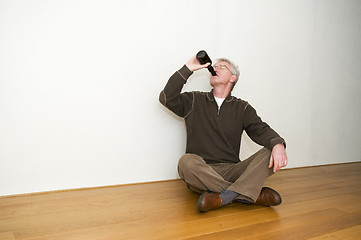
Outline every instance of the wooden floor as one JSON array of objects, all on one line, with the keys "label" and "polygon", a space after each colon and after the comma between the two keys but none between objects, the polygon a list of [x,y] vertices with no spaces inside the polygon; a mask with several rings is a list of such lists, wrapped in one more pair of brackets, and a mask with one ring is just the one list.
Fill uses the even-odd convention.
[{"label": "wooden floor", "polygon": [[283,204],[273,208],[240,204],[233,204],[218,210],[201,214],[197,212],[198,195],[190,192],[181,180],[163,182],[92,189],[0,198],[0,240],[24,239],[29,240],[51,239],[62,240],[74,239],[81,240],[105,239],[110,240],[123,239],[262,239],[361,239],[361,162],[356,163],[286,170],[281,171],[267,180],[266,185],[277,189],[283,197]]}]

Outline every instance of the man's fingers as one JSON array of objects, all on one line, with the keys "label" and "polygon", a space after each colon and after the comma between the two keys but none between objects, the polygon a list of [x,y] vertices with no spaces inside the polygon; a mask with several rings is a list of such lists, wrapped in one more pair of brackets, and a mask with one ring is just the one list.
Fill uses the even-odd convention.
[{"label": "man's fingers", "polygon": [[208,63],[200,65],[199,61],[198,64],[195,68],[195,70],[198,70],[208,67],[211,63],[208,62]]},{"label": "man's fingers", "polygon": [[287,156],[283,156],[282,163],[282,167],[285,167],[288,163],[288,161]]},{"label": "man's fingers", "polygon": [[284,149],[284,146],[282,145],[276,145],[272,150],[271,157],[272,163],[270,160],[270,166],[272,166],[271,163],[273,164],[273,171],[276,172],[287,165],[288,161],[287,159],[287,155]]},{"label": "man's fingers", "polygon": [[[283,158],[279,156],[273,157],[272,155],[271,159],[272,157],[273,168],[273,172],[277,172],[278,171],[283,167],[284,167],[284,158]],[[270,167],[272,167],[271,164]]]},{"label": "man's fingers", "polygon": [[191,58],[190,58],[186,64],[186,65],[192,72],[200,69],[208,67],[211,63],[201,64],[199,62],[195,55]]},{"label": "man's fingers", "polygon": [[279,171],[283,166],[283,160],[280,160],[278,164],[278,167],[277,171]]},{"label": "man's fingers", "polygon": [[273,157],[271,153],[269,164],[269,168],[272,168],[273,164]]}]

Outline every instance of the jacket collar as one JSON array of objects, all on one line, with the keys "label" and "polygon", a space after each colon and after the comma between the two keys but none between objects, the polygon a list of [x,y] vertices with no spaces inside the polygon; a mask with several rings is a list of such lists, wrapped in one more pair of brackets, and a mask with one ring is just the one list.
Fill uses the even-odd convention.
[{"label": "jacket collar", "polygon": [[[207,94],[208,99],[211,101],[215,101],[215,100],[213,92],[213,88],[210,93],[209,91]],[[232,96],[231,95],[231,91],[225,99],[226,102],[230,102],[232,101],[234,97]]]}]

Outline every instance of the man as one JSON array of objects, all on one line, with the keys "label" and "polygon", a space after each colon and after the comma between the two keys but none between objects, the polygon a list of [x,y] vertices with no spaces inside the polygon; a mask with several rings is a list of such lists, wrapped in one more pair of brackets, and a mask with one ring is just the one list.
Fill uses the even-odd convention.
[{"label": "man", "polygon": [[[287,165],[287,157],[285,149],[285,141],[258,116],[255,110],[249,103],[231,95],[231,91],[239,76],[238,68],[228,59],[219,59],[213,66],[217,75],[210,77],[210,83],[213,88],[212,92],[189,92],[181,93],[183,86],[194,71],[207,67],[209,63],[202,66],[194,55],[183,67],[172,75],[159,97],[160,102],[166,107],[179,116],[185,119],[187,134],[186,154],[181,157],[178,164],[178,171],[181,178],[186,182],[189,189],[195,192],[201,193],[198,204],[198,212],[205,212],[219,208],[234,201],[252,204],[258,204],[266,206],[272,206],[279,205],[282,201],[280,195],[274,190],[263,186],[265,179]],[[244,129],[251,139],[265,147],[244,161],[240,161],[239,156],[241,136]]]}]

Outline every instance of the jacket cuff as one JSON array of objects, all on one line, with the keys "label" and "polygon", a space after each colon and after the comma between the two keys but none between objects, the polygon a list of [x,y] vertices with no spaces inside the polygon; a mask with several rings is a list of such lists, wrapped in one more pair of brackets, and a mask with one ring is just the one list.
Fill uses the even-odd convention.
[{"label": "jacket cuff", "polygon": [[194,73],[185,65],[180,69],[179,68],[178,72],[185,81],[187,81],[187,79]]},{"label": "jacket cuff", "polygon": [[286,143],[284,139],[280,138],[275,138],[271,140],[270,145],[271,151],[275,145],[279,144],[283,144],[286,150]]}]

